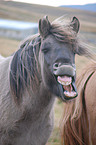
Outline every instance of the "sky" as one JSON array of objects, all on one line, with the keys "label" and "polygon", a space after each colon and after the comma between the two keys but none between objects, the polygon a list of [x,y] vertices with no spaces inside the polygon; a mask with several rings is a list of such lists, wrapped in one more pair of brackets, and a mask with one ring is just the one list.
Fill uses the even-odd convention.
[{"label": "sky", "polygon": [[96,0],[14,0],[12,1],[17,1],[29,3],[38,4],[45,5],[54,6],[67,5],[81,5],[91,3],[96,3]]}]

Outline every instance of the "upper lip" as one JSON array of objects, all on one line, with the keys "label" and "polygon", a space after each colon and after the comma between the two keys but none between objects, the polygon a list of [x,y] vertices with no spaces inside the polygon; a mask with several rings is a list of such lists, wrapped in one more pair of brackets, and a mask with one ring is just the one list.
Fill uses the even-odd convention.
[{"label": "upper lip", "polygon": [[76,72],[76,68],[70,65],[64,65],[66,64],[56,67],[58,68],[55,67],[53,71],[54,75],[59,76],[60,75],[61,76],[65,76],[63,75],[74,77]]}]

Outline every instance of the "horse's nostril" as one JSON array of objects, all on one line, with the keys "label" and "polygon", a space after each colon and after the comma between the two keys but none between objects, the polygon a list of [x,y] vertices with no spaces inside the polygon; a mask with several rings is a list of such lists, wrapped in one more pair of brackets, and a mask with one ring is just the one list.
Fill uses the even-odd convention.
[{"label": "horse's nostril", "polygon": [[54,63],[53,65],[53,69],[57,69],[61,64],[62,63]]},{"label": "horse's nostril", "polygon": [[57,68],[58,67],[58,63],[55,63],[53,66],[53,68]]}]

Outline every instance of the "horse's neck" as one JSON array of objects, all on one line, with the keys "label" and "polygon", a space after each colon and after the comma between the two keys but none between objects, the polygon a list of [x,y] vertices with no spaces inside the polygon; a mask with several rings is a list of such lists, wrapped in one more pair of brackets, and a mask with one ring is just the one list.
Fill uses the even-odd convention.
[{"label": "horse's neck", "polygon": [[[52,106],[54,102],[55,98],[52,94],[53,93],[49,93],[51,92],[49,91],[45,88],[43,84],[41,84],[40,87],[40,101],[42,104],[41,103],[42,107],[48,107],[50,108]],[[50,106],[50,107],[49,107],[49,106]]]},{"label": "horse's neck", "polygon": [[30,92],[28,96],[28,93],[24,93],[23,100],[23,106],[21,107],[26,108],[25,111],[26,113],[26,111],[29,112],[35,116],[33,117],[37,116],[35,117],[41,117],[39,116],[43,117],[40,115],[46,115],[46,112],[48,115],[48,111],[50,113],[52,109],[55,99],[54,95],[53,97],[52,95],[48,90],[47,91],[41,83],[40,86],[37,91],[38,92],[33,94]]}]

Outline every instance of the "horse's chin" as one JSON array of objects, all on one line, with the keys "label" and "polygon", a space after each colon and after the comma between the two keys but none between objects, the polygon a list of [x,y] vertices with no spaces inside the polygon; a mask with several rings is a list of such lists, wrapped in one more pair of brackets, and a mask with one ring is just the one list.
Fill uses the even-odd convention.
[{"label": "horse's chin", "polygon": [[60,93],[60,98],[64,101],[71,100],[77,97],[78,96],[76,87],[75,82],[75,81],[74,77],[64,76],[58,76],[57,79],[57,81]]}]

